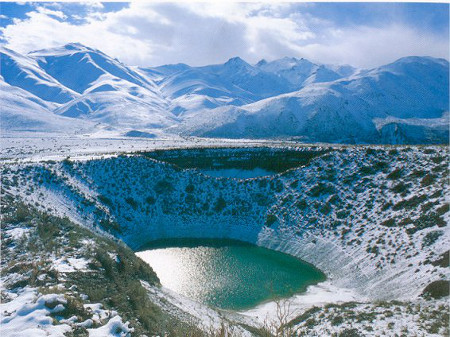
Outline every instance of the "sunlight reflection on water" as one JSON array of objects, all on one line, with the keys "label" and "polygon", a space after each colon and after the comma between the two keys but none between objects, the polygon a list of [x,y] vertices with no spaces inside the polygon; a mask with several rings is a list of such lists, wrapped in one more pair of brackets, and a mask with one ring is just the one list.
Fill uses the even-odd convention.
[{"label": "sunlight reflection on water", "polygon": [[323,274],[312,266],[291,256],[259,247],[243,244],[235,244],[231,245],[182,247],[172,247],[147,250],[135,253],[152,267],[160,279],[162,285],[178,293],[203,303],[227,309],[240,309],[249,308],[277,296],[289,296],[297,292],[304,291],[307,285],[314,284],[324,279]]}]

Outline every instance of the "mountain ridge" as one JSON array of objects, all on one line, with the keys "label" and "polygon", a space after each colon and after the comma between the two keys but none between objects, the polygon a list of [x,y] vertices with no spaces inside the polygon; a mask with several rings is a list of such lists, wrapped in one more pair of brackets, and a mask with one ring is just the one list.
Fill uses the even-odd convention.
[{"label": "mountain ridge", "polygon": [[[233,138],[293,138],[305,141],[343,143],[448,143],[448,60],[429,57],[409,56],[372,69],[358,69],[348,65],[331,65],[317,64],[303,58],[287,57],[269,62],[264,60],[252,65],[238,57],[230,58],[226,63],[194,67],[184,64],[166,65],[155,67],[130,67],[98,50],[76,43],[71,43],[64,46],[34,51],[24,55],[3,47],[0,50],[2,87],[12,86],[29,93],[11,99],[12,89],[5,90],[2,100],[6,101],[8,118],[3,118],[2,128],[8,130],[11,117],[15,112],[23,121],[29,112],[31,121],[37,110],[44,114],[68,117],[115,130],[122,135],[157,130],[170,134]],[[32,108],[37,103],[41,108]]]}]

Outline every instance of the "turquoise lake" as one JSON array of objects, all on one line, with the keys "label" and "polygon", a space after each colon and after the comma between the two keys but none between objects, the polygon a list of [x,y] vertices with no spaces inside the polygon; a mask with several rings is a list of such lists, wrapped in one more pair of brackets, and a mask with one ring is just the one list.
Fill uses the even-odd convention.
[{"label": "turquoise lake", "polygon": [[288,297],[305,291],[308,286],[325,280],[325,275],[315,267],[303,261],[289,255],[238,241],[228,240],[223,240],[185,239],[187,240],[166,240],[151,244],[136,254],[150,265],[158,275],[162,285],[180,294],[205,304],[224,309],[237,310],[248,309],[266,301]]}]

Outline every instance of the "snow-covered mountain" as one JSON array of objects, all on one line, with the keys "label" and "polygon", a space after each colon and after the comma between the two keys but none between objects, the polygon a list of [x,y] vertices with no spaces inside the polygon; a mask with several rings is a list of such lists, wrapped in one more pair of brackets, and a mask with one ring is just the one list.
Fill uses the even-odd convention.
[{"label": "snow-covered mountain", "polygon": [[369,71],[346,66],[316,64],[304,59],[286,58],[269,62],[262,60],[253,66],[236,56],[223,64],[196,67],[180,64],[148,68],[127,66],[97,50],[75,43],[61,47],[30,52],[26,56],[6,48],[0,48],[2,91],[1,95],[2,129],[7,131],[22,130],[73,132],[82,124],[84,129],[107,128],[121,134],[138,134],[157,129],[164,132],[215,137],[249,138],[296,137],[309,141],[391,143],[436,143],[448,141],[448,60],[425,57],[409,57]]},{"label": "snow-covered mountain", "polygon": [[[168,104],[161,95],[158,86],[135,71],[97,50],[92,49],[79,44],[69,44],[63,47],[32,52],[25,56],[4,48],[1,55],[2,65],[1,74],[6,84],[23,89],[43,100],[47,112],[55,115],[99,122],[120,130],[132,128],[138,125],[142,128],[160,128],[172,125],[176,122],[173,115],[167,109]],[[23,113],[18,102],[17,107],[17,114]],[[10,126],[6,122],[5,129]]]},{"label": "snow-covered mountain", "polygon": [[43,70],[35,59],[22,55],[6,48],[0,49],[1,73],[4,81],[9,84],[20,88],[48,102],[61,103],[65,103],[77,98],[79,94],[65,86]]},{"label": "snow-covered mountain", "polygon": [[303,59],[285,58],[268,63],[263,60],[252,66],[237,56],[222,64],[199,67],[190,67],[184,64],[169,65],[153,68],[146,68],[140,69],[160,85],[163,95],[171,101],[171,111],[182,116],[204,109],[210,109],[226,105],[239,106],[255,102],[262,99],[301,89],[307,84],[335,80],[353,73],[357,70],[349,66],[345,67],[318,65]]},{"label": "snow-covered mountain", "polygon": [[119,128],[133,127],[137,125],[146,128],[152,128],[165,127],[171,125],[175,122],[172,115],[167,112],[167,103],[162,97],[158,87],[154,83],[128,67],[97,50],[92,49],[79,44],[70,44],[60,48],[32,52],[28,55],[36,60],[42,69],[61,83],[81,95],[56,109],[55,113],[70,117],[79,117],[93,120],[109,124]]},{"label": "snow-covered mountain", "polygon": [[292,87],[298,90],[299,89],[307,84],[332,81],[341,78],[349,76],[355,73],[357,69],[350,66],[328,66],[315,64],[305,59],[290,58],[286,57],[281,59],[270,62],[263,60],[257,63],[257,67],[265,71],[273,73],[288,81]]},{"label": "snow-covered mountain", "polygon": [[305,141],[315,141],[357,143],[401,143],[444,142],[448,141],[448,95],[449,85],[448,78],[449,68],[448,61],[426,57],[407,57],[390,64],[341,79],[324,82],[311,83],[297,91],[273,97],[240,107],[221,107],[208,112],[200,112],[185,120],[179,127],[184,133],[214,137],[254,137],[258,138],[288,136],[302,137]]},{"label": "snow-covered mountain", "polygon": [[254,67],[238,57],[234,57],[223,64],[200,67],[190,67],[186,65],[179,65],[142,69],[149,76],[156,79],[164,96],[171,101],[171,109],[176,115],[181,115],[202,109],[211,109],[219,106],[230,105],[238,106],[250,103],[269,97],[292,91],[294,87],[287,81],[274,73],[265,71],[258,67]]},{"label": "snow-covered mountain", "polygon": [[76,119],[56,115],[50,111],[54,106],[53,104],[45,101],[23,89],[9,84],[0,79],[0,94],[1,128],[9,133],[14,132],[38,132],[71,134],[82,133],[90,133],[97,129],[95,123],[86,120]]}]

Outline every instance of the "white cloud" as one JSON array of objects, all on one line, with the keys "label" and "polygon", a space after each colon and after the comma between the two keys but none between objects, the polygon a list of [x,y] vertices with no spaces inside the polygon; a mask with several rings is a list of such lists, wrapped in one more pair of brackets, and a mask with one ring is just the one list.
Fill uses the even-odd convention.
[{"label": "white cloud", "polygon": [[146,3],[132,2],[128,7],[115,12],[103,13],[101,4],[90,4],[83,24],[75,24],[65,21],[64,9],[53,10],[40,6],[23,20],[16,19],[1,31],[8,47],[21,52],[57,46],[71,42],[79,42],[98,49],[128,64],[149,66],[162,64],[183,62],[193,65],[199,65],[224,62],[230,57],[239,56],[250,62],[257,62],[260,58],[273,59],[287,56],[306,57],[316,62],[347,63],[362,66],[374,66],[408,55],[428,55],[448,58],[448,41],[430,33],[419,31],[405,25],[395,24],[379,27],[354,26],[350,28],[340,29],[331,22],[312,16],[302,9],[301,4],[277,3],[266,4],[256,3]]},{"label": "white cloud", "polygon": [[87,1],[85,2],[81,2],[78,4],[86,6],[92,9],[103,9],[104,7],[104,6],[101,2]]},{"label": "white cloud", "polygon": [[[48,16],[53,16],[64,20],[65,19],[67,18],[65,14],[61,11],[52,10],[48,8],[44,7],[37,7],[37,12]],[[29,14],[32,15],[32,13]]]},{"label": "white cloud", "polygon": [[307,58],[314,58],[324,63],[346,63],[363,67],[372,67],[391,62],[399,58],[412,55],[421,56],[429,56],[440,57],[448,59],[448,42],[445,38],[436,36],[427,32],[396,24],[378,28],[370,27],[359,27],[351,29],[334,29],[330,31],[328,36],[319,43],[308,44],[302,47],[302,54]]}]

